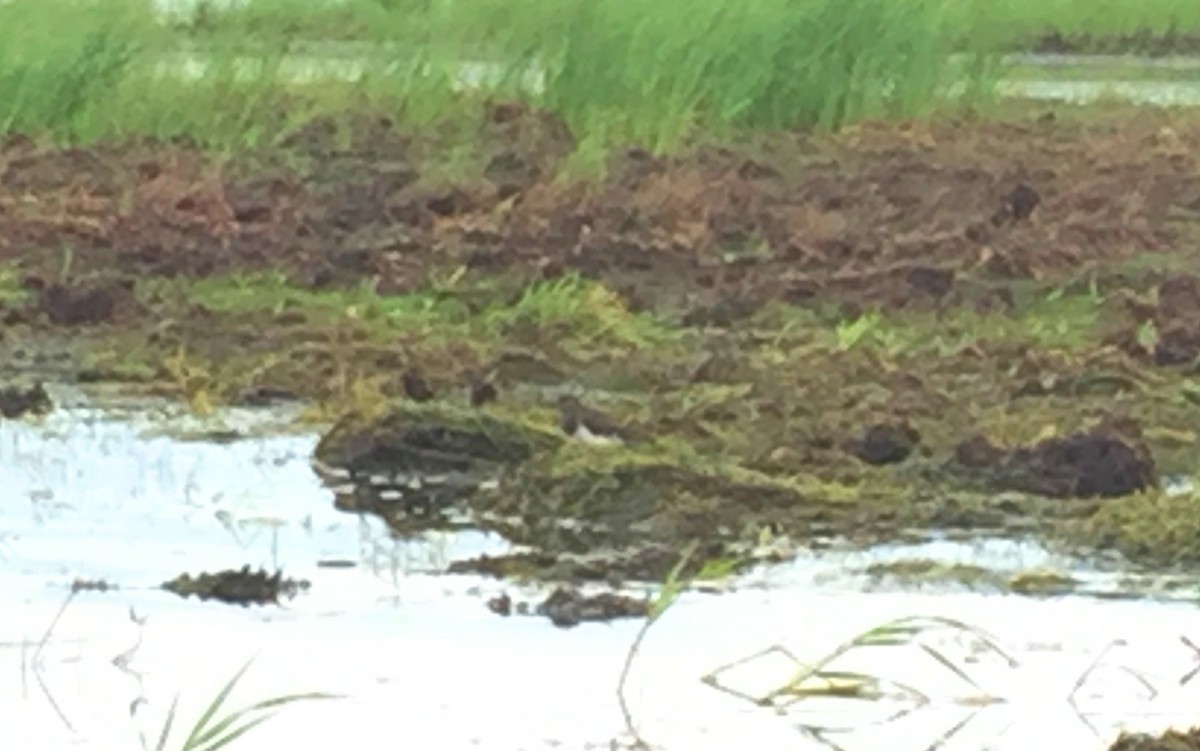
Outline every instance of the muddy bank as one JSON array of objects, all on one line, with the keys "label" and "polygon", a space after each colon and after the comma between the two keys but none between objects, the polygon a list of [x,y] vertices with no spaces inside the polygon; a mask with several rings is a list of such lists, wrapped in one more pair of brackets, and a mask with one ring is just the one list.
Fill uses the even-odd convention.
[{"label": "muddy bank", "polygon": [[865,124],[825,137],[797,134],[747,136],[737,149],[707,145],[667,158],[633,147],[609,154],[604,174],[584,178],[570,166],[574,137],[553,117],[515,105],[491,104],[470,127],[470,156],[447,161],[447,133],[412,133],[368,117],[310,124],[275,149],[218,162],[183,143],[140,142],[63,150],[10,136],[0,149],[0,303],[6,324],[0,346],[7,367],[93,382],[119,380],[185,399],[199,412],[220,405],[307,401],[306,419],[335,424],[316,455],[343,509],[378,512],[400,533],[448,524],[484,526],[530,548],[507,558],[458,562],[464,570],[570,579],[661,578],[697,539],[696,573],[705,560],[739,564],[786,555],[788,546],[835,535],[868,542],[922,529],[1029,532],[1169,564],[1200,560],[1200,520],[1190,496],[1165,488],[1162,477],[1193,474],[1200,343],[1200,282],[1194,277],[1200,122],[1165,113],[1030,111],[1003,122]]},{"label": "muddy bank", "polygon": [[1162,31],[1146,28],[1142,28],[1124,33],[1098,34],[1082,32],[1065,32],[1058,30],[1048,30],[1024,44],[1014,45],[1017,50],[1045,54],[1077,54],[1138,55],[1156,57],[1179,55],[1195,55],[1200,52],[1200,32],[1181,30],[1172,27]]}]

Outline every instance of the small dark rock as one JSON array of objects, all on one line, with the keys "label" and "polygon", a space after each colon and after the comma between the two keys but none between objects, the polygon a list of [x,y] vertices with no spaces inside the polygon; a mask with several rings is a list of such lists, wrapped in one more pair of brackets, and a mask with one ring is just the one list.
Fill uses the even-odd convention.
[{"label": "small dark rock", "polygon": [[537,613],[548,617],[555,626],[566,628],[575,626],[585,621],[608,621],[620,618],[645,617],[649,614],[649,603],[645,600],[639,600],[626,596],[613,593],[603,593],[592,596],[586,596],[574,590],[558,588],[537,608]]},{"label": "small dark rock", "polygon": [[511,597],[506,592],[499,596],[491,598],[487,602],[488,609],[497,614],[506,617],[511,616],[513,609],[513,605]]},{"label": "small dark rock", "polygon": [[129,292],[121,286],[112,284],[84,284],[76,286],[69,286],[55,283],[47,286],[40,292],[38,306],[52,324],[65,326],[92,325],[107,322],[114,317],[120,300]]},{"label": "small dark rock", "polygon": [[851,443],[851,450],[860,460],[873,465],[882,465],[902,462],[908,458],[920,442],[920,436],[917,430],[906,422],[889,422],[875,425],[869,428],[861,438]]},{"label": "small dark rock", "polygon": [[946,269],[927,266],[918,266],[909,269],[906,276],[909,286],[914,290],[939,300],[950,292],[953,287],[956,272],[952,269]]},{"label": "small dark rock", "polygon": [[1195,361],[1200,352],[1200,326],[1180,321],[1171,323],[1159,333],[1154,347],[1153,358],[1156,365],[1163,366],[1188,365]]},{"label": "small dark rock", "polygon": [[998,226],[1006,222],[1014,222],[1027,220],[1040,203],[1042,198],[1034,189],[1024,183],[1020,183],[1004,197],[1002,206],[993,217],[992,221],[994,225]]},{"label": "small dark rock", "polygon": [[53,403],[43,385],[39,383],[29,388],[11,387],[0,388],[0,415],[9,419],[16,419],[27,414],[44,415],[52,411],[54,407]]}]

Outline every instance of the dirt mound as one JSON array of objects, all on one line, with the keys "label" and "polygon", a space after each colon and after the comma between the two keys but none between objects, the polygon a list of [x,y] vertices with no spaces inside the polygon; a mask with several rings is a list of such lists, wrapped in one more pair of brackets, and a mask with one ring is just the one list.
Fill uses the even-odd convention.
[{"label": "dirt mound", "polygon": [[975,436],[960,444],[954,458],[960,466],[985,478],[985,482],[999,489],[1022,491],[1055,498],[1119,497],[1157,486],[1157,475],[1152,457],[1144,443],[1138,426],[1130,421],[1108,421],[1082,432],[1043,440],[1034,445],[1007,450],[994,446],[985,436]]}]

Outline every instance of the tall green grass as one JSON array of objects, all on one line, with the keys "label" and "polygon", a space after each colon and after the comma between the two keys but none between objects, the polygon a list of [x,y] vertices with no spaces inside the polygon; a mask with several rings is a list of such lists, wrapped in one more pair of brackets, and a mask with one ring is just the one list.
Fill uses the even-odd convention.
[{"label": "tall green grass", "polygon": [[[965,69],[951,67],[952,42],[966,21],[950,26],[944,0],[609,0],[352,0],[343,7],[316,3],[306,11],[294,0],[252,0],[239,10],[210,12],[203,55],[178,56],[181,35],[154,21],[145,0],[20,0],[0,8],[0,114],[5,128],[82,141],[113,136],[186,134],[218,149],[269,142],[310,116],[366,107],[390,108],[401,116],[452,116],[470,94],[463,93],[463,62],[487,59],[491,69],[474,83],[475,94],[523,98],[559,113],[586,143],[637,142],[656,150],[674,149],[695,132],[725,132],[745,128],[835,128],[860,118],[922,115],[940,104],[943,86]],[[398,41],[356,81],[299,86],[282,73],[286,53],[309,21],[350,15],[373,29],[378,41]],[[199,67],[189,81],[178,77],[184,63]],[[293,11],[300,22],[285,24],[284,15]],[[983,68],[965,68],[977,79]]]},{"label": "tall green grass", "polygon": [[[271,145],[311,118],[372,110],[409,124],[460,118],[483,97],[520,98],[561,114],[586,149],[634,142],[660,152],[678,148],[698,134],[724,136],[749,129],[834,128],[867,118],[922,117],[948,105],[947,90],[967,91],[973,105],[989,97],[999,70],[997,53],[1046,28],[1109,34],[1138,28],[1200,30],[1200,3],[1193,0],[746,0],[377,0],[252,0],[227,8],[203,3],[167,24],[158,22],[148,0],[16,0],[0,5],[0,128],[77,142],[113,137],[186,135],[217,150]],[[298,41],[356,39],[379,44],[356,80],[298,83],[292,79]],[[487,75],[463,70],[464,63],[484,61]],[[326,45],[302,54],[344,54]],[[190,79],[178,75],[185,64],[197,67]]]},{"label": "tall green grass", "polygon": [[5,131],[49,131],[57,135],[74,136],[97,102],[109,96],[127,79],[131,66],[161,39],[147,3],[136,0],[111,0],[103,4],[81,0],[50,0],[45,4],[22,1],[0,4],[0,127]]}]

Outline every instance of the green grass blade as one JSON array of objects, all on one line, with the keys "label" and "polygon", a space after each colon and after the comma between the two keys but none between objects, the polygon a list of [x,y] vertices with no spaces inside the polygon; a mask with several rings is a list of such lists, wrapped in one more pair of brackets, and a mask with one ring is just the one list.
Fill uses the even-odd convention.
[{"label": "green grass blade", "polygon": [[[211,744],[199,746],[195,747],[194,751],[216,751],[226,746],[250,730],[274,716],[274,713],[267,713],[251,720],[229,732],[227,735],[214,739]],[[243,715],[243,713],[239,713],[233,717],[229,718],[231,723],[235,721]],[[193,751],[193,747],[188,747],[185,751]]]},{"label": "green grass blade", "polygon": [[239,669],[208,706],[205,711],[193,727],[184,745],[185,750],[195,749],[201,742],[201,737],[206,735],[205,728],[223,704],[236,685],[241,679],[252,663],[254,658],[251,658]]}]

